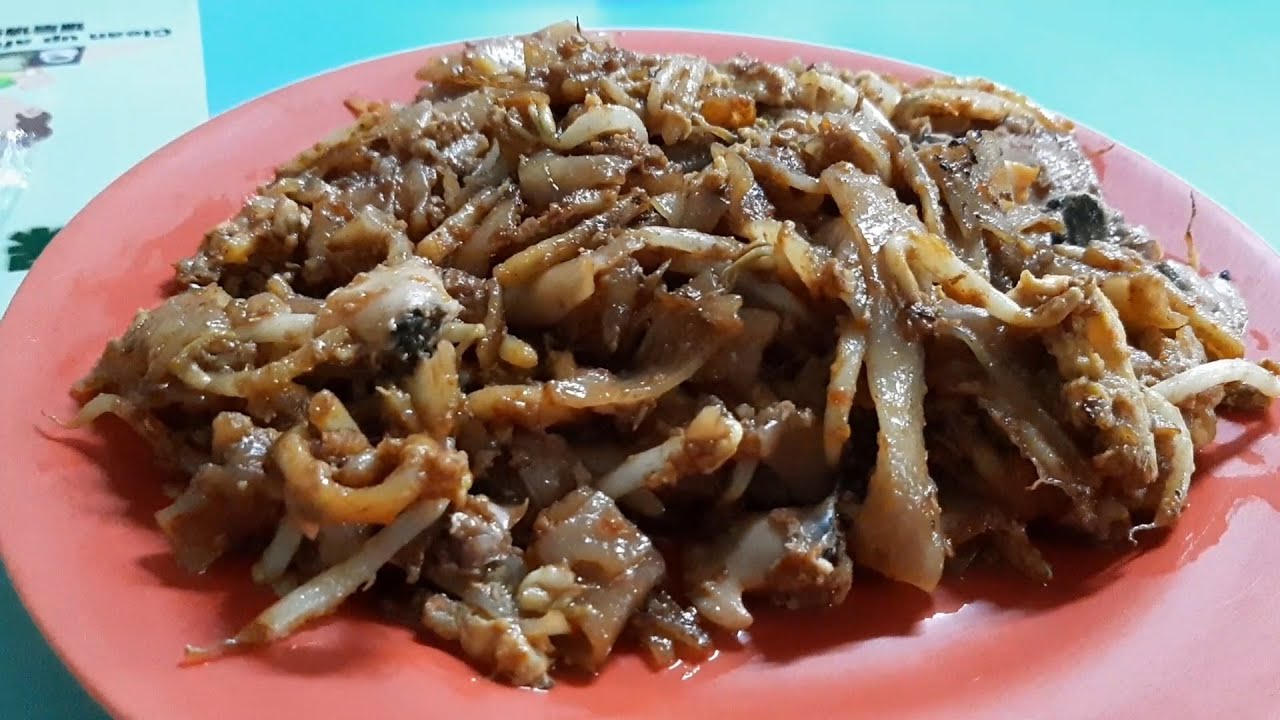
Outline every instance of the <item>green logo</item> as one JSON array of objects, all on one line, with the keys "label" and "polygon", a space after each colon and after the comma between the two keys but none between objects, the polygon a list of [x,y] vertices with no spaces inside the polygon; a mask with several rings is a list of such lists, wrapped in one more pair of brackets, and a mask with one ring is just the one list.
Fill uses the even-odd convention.
[{"label": "green logo", "polygon": [[25,271],[30,269],[39,255],[62,228],[36,227],[28,230],[12,233],[9,237],[9,243],[7,250],[9,271]]}]

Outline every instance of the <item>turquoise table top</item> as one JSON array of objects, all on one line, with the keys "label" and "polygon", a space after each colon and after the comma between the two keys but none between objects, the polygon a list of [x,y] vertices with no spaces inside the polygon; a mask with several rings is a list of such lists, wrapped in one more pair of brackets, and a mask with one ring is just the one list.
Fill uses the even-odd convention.
[{"label": "turquoise table top", "polygon": [[[158,145],[196,123],[278,87],[339,66],[406,49],[469,38],[528,31],[575,15],[584,27],[669,27],[774,36],[880,54],[958,74],[986,76],[1005,84],[1148,155],[1230,209],[1278,248],[1280,225],[1271,193],[1280,187],[1280,154],[1275,138],[1280,121],[1278,6],[1267,2],[1197,3],[1190,2],[1136,3],[1090,0],[1073,3],[991,2],[970,4],[921,0],[910,3],[860,1],[855,3],[721,1],[453,3],[362,0],[357,3],[285,0],[154,0],[140,3],[100,3],[129,9],[92,8],[93,26],[191,28],[187,34],[153,35],[180,44],[192,62],[176,65],[153,63],[132,69],[133,79],[152,73],[190,91],[189,108],[163,130],[122,151],[84,160],[102,163],[99,186],[87,188],[84,199]],[[106,716],[44,643],[5,577],[0,577],[0,718],[97,718]],[[88,12],[89,1],[48,0],[24,11],[24,23],[64,22]],[[165,21],[140,22],[137,13],[146,11]],[[8,6],[0,12],[0,31],[10,23]],[[112,13],[127,13],[130,20],[112,23]],[[75,592],[75,578],[67,578],[68,592]],[[5,476],[4,482],[33,481]],[[53,111],[56,138],[59,111]]]}]

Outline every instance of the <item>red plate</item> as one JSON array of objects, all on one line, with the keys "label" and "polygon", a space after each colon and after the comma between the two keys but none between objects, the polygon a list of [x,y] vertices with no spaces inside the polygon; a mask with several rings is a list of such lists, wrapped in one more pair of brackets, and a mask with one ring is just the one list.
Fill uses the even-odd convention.
[{"label": "red plate", "polygon": [[[177,666],[184,643],[209,641],[233,631],[271,599],[249,583],[246,565],[223,567],[199,578],[178,571],[150,515],[163,504],[146,450],[126,433],[65,432],[42,416],[74,413],[66,392],[137,310],[159,303],[171,263],[195,250],[203,232],[230,214],[274,166],[351,120],[341,101],[350,96],[407,99],[417,90],[412,72],[438,48],[384,58],[304,81],[224,114],[159,151],[109,187],[69,224],[37,263],[0,326],[0,401],[6,471],[0,487],[0,546],[16,587],[52,645],[91,692],[117,715],[135,718],[521,716],[691,716],[712,711],[735,719],[847,715],[1027,717],[1256,717],[1280,706],[1280,564],[1280,491],[1274,411],[1265,423],[1221,425],[1218,445],[1202,455],[1189,509],[1172,533],[1157,545],[1124,557],[1093,550],[1055,550],[1057,578],[1045,588],[997,575],[949,582],[931,597],[905,586],[862,578],[845,606],[825,614],[764,614],[746,642],[699,668],[653,673],[633,654],[622,654],[594,682],[563,681],[549,694],[511,689],[484,680],[457,657],[416,641],[412,632],[348,613],[263,652],[184,670]],[[1194,227],[1207,270],[1231,269],[1255,315],[1248,335],[1256,355],[1280,338],[1280,260],[1256,235],[1209,200],[1200,197]],[[1108,199],[1180,252],[1193,189],[1141,156],[1084,130],[1084,146],[1095,153]],[[857,53],[774,40],[683,32],[637,31],[617,34],[622,45],[647,52],[700,52],[717,59],[743,52],[773,61],[801,58],[919,78],[926,70]]]}]

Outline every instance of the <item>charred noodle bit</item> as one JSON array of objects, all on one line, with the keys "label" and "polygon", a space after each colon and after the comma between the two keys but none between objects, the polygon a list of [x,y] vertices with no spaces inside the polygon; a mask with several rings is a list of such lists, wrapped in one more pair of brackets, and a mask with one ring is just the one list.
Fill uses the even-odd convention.
[{"label": "charred noodle bit", "polygon": [[1041,528],[1063,528],[1096,542],[1123,541],[1139,529],[1171,526],[1187,504],[1196,450],[1213,439],[1219,406],[1258,412],[1280,393],[1275,363],[1243,360],[1246,308],[1234,283],[1166,258],[1148,234],[1105,204],[1092,166],[1065,122],[1010,90],[979,79],[934,78],[915,83],[820,65],[639,55],[565,24],[524,37],[484,41],[425,65],[414,101],[352,103],[357,122],[299,155],[176,267],[183,291],[137,317],[72,392],[82,407],[73,428],[112,414],[136,431],[185,483],[156,517],[181,566],[200,573],[226,553],[252,553],[254,580],[285,594],[234,637],[187,655],[193,663],[286,637],[363,589],[497,679],[545,688],[559,665],[598,671],[625,631],[659,667],[711,656],[710,625],[733,631],[750,626],[755,600],[799,610],[840,604],[851,590],[854,564],[931,591],[947,566],[992,557],[1038,583],[1052,576],[1032,541]]}]

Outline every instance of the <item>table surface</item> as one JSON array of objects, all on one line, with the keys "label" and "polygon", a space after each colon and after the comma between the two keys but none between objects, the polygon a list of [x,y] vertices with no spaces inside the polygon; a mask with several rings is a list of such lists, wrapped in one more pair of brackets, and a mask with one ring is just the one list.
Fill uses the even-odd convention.
[{"label": "table surface", "polygon": [[[820,2],[755,2],[751,0],[632,2],[608,1],[451,4],[366,0],[354,4],[291,0],[206,0],[198,6],[205,76],[208,110],[214,115],[290,82],[349,63],[410,48],[482,36],[523,32],[576,16],[584,27],[669,27],[774,36],[880,54],[958,74],[986,76],[1019,89],[1039,101],[1148,155],[1227,207],[1278,248],[1280,225],[1271,195],[1280,185],[1280,151],[1272,138],[1280,121],[1280,94],[1273,89],[1280,72],[1280,44],[1274,33],[1280,10],[1266,2],[1200,3],[1178,0],[1156,4],[1093,0],[1049,6],[1025,2],[988,2],[967,10],[954,3],[918,0],[910,4],[860,1],[839,9]],[[102,718],[105,714],[68,673],[32,625],[6,578],[0,573],[0,718]],[[42,2],[50,17],[59,14],[61,0]],[[195,0],[169,0],[189,7]]]}]

